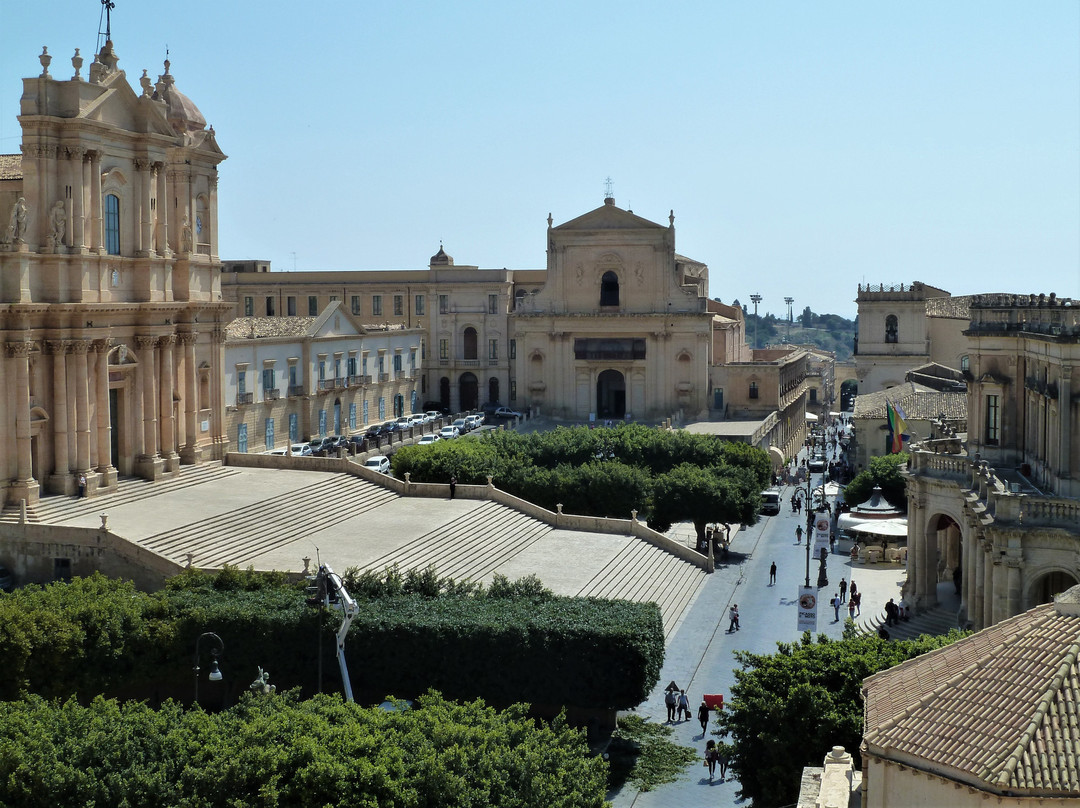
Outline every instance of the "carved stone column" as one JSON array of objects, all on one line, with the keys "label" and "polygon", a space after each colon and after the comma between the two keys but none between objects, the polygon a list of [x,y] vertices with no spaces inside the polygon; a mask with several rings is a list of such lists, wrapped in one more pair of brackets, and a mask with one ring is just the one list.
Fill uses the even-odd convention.
[{"label": "carved stone column", "polygon": [[983,588],[981,602],[982,606],[979,629],[985,628],[993,624],[994,581],[995,563],[993,552],[993,542],[988,539],[984,542],[983,553]]},{"label": "carved stone column", "polygon": [[169,216],[168,194],[167,187],[167,174],[164,162],[156,162],[152,165],[156,176],[157,187],[156,192],[156,212],[157,230],[155,242],[155,247],[158,254],[168,258],[171,254],[168,244]]},{"label": "carved stone column", "polygon": [[68,181],[71,191],[71,198],[65,200],[65,213],[67,217],[67,225],[64,237],[64,244],[77,249],[81,247],[82,226],[78,222],[82,215],[83,173],[83,157],[85,150],[78,147],[67,147],[64,152],[67,159],[67,167]]},{"label": "carved stone column", "polygon": [[134,432],[140,433],[142,448],[136,460],[136,470],[139,475],[147,479],[156,479],[160,476],[164,463],[158,454],[156,385],[157,353],[157,337],[149,336],[136,336],[134,339],[139,353],[136,389],[133,393],[133,398],[138,404],[141,414],[141,432],[137,425]]},{"label": "carved stone column", "polygon": [[13,405],[15,415],[17,460],[17,478],[9,487],[9,501],[17,503],[21,499],[26,499],[28,503],[37,501],[40,487],[33,476],[30,413],[29,357],[34,343],[27,341],[7,342],[7,355],[14,360],[15,374],[15,383],[9,396],[9,405]]},{"label": "carved stone column", "polygon": [[103,203],[101,185],[101,151],[90,151],[88,154],[90,166],[90,225],[91,229],[90,238],[90,248],[99,253],[103,251],[102,232],[102,207]]},{"label": "carved stone column", "polygon": [[77,472],[87,473],[91,470],[90,457],[90,396],[88,366],[88,354],[91,344],[89,340],[76,340],[71,343],[75,366],[75,388],[73,392],[76,415],[76,457],[75,468]]},{"label": "carved stone column", "polygon": [[146,256],[151,254],[153,247],[151,230],[152,226],[151,211],[152,179],[150,171],[152,162],[145,158],[135,158],[133,162],[138,176],[138,207],[137,212],[139,225],[135,232],[135,254],[141,256]]},{"label": "carved stone column", "polygon": [[68,436],[68,392],[66,354],[71,349],[68,341],[59,340],[48,342],[46,347],[52,358],[52,372],[51,431],[53,447],[53,471],[49,481],[50,492],[70,495],[74,489],[70,466]]},{"label": "carved stone column", "polygon": [[111,443],[112,437],[109,386],[108,355],[112,342],[109,338],[93,342],[93,349],[97,358],[94,377],[96,404],[95,408],[96,426],[96,470],[101,477],[100,486],[111,488],[116,484],[117,470],[111,463]]},{"label": "carved stone column", "polygon": [[186,464],[198,463],[202,455],[198,445],[198,370],[195,357],[195,347],[199,334],[193,332],[182,332],[177,335],[182,352],[182,393],[184,404],[184,413],[181,446],[181,461]]},{"label": "carved stone column", "polygon": [[228,445],[228,439],[224,431],[223,417],[225,408],[223,380],[224,376],[224,344],[226,336],[222,323],[216,323],[212,333],[210,381],[211,393],[210,410],[212,437],[214,444],[214,460],[223,460],[225,451]]},{"label": "carved stone column", "polygon": [[160,338],[158,343],[160,363],[160,400],[159,405],[160,417],[159,444],[161,448],[160,453],[165,462],[165,472],[176,471],[179,466],[179,458],[175,451],[174,411],[174,378],[173,347],[176,341],[176,335],[168,335]]},{"label": "carved stone column", "polygon": [[86,249],[86,205],[87,197],[90,187],[90,163],[85,149],[80,149],[80,181],[73,198],[73,214],[72,229],[73,245],[80,253]]}]

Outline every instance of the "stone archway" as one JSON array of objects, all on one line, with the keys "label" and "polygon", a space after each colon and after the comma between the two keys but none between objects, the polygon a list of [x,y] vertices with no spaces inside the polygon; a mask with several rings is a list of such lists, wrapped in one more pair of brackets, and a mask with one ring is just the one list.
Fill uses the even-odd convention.
[{"label": "stone archway", "polygon": [[477,409],[478,404],[478,381],[476,376],[472,372],[467,372],[462,375],[459,380],[460,410],[464,411]]},{"label": "stone archway", "polygon": [[1028,584],[1022,607],[1025,610],[1044,603],[1053,602],[1054,596],[1080,583],[1074,574],[1062,569],[1054,569],[1037,576]]},{"label": "stone archway", "polygon": [[962,530],[956,520],[945,514],[940,513],[931,517],[927,524],[928,560],[935,572],[935,580],[939,582],[951,580],[958,583],[962,576]]},{"label": "stone archway", "polygon": [[626,384],[624,374],[611,368],[601,372],[597,378],[596,413],[599,418],[623,418],[626,413]]}]

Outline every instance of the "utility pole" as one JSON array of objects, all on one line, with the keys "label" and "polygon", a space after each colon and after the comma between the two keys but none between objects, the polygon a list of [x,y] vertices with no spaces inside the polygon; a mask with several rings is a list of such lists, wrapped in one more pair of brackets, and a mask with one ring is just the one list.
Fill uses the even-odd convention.
[{"label": "utility pole", "polygon": [[758,348],[758,305],[763,299],[760,294],[753,294],[750,296],[754,306],[755,323],[754,336],[754,348]]}]

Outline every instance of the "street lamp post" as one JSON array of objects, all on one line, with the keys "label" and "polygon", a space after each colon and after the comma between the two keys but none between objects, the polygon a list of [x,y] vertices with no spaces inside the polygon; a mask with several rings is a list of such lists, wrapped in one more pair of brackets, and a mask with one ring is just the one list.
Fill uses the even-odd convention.
[{"label": "street lamp post", "polygon": [[758,348],[758,305],[763,299],[760,294],[751,294],[750,298],[754,305],[755,324],[754,335],[754,348]]},{"label": "street lamp post", "polygon": [[795,298],[789,297],[785,297],[784,300],[788,307],[788,317],[787,332],[788,342],[790,342],[790,327],[792,323],[792,304]]},{"label": "street lamp post", "polygon": [[224,649],[223,642],[219,636],[212,632],[205,632],[196,639],[194,662],[194,703],[198,704],[200,648],[203,640],[207,638],[211,639],[213,643],[210,649],[211,661],[210,671],[208,675],[208,681],[221,681],[223,677],[218,665],[218,658]]}]

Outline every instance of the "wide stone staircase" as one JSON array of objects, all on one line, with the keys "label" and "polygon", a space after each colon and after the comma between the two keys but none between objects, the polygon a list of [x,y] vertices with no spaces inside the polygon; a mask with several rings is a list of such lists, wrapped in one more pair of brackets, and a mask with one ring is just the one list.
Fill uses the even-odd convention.
[{"label": "wide stone staircase", "polygon": [[630,544],[600,571],[578,595],[585,597],[623,599],[641,602],[653,601],[660,607],[664,620],[665,637],[670,637],[680,617],[693,601],[705,581],[705,576],[701,569],[653,545],[641,541]]},{"label": "wide stone staircase", "polygon": [[285,499],[276,496],[250,503],[224,514],[212,516],[140,540],[139,545],[178,563],[185,563],[190,553],[193,566],[203,569],[217,569],[226,564],[239,565],[245,560],[271,549],[284,546],[371,510],[395,498],[397,494],[359,478],[342,474],[320,475],[308,485],[293,492]]},{"label": "wide stone staircase", "polygon": [[[116,491],[100,493],[92,497],[80,498],[57,495],[44,496],[36,503],[27,507],[27,522],[48,524],[62,522],[88,514],[98,514],[107,509],[114,508],[165,494],[211,483],[220,482],[242,472],[223,466],[220,461],[182,467],[182,473],[177,477],[155,481],[134,477],[118,477]],[[8,504],[0,514],[0,522],[16,523],[20,521],[20,506]]]},{"label": "wide stone staircase", "polygon": [[910,617],[908,620],[899,620],[894,626],[885,626],[885,611],[867,615],[857,620],[856,626],[864,633],[876,633],[883,626],[892,640],[904,640],[913,639],[925,634],[936,636],[948,634],[952,630],[958,628],[955,609],[939,606]]}]

